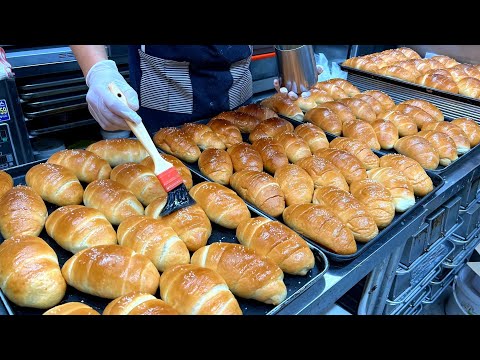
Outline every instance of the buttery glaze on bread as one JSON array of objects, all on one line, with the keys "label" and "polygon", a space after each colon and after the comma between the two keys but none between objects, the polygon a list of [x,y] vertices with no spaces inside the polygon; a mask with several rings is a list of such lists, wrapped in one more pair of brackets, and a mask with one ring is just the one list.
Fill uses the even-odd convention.
[{"label": "buttery glaze on bread", "polygon": [[349,184],[354,181],[356,181],[367,178],[366,170],[361,161],[355,156],[346,151],[332,148],[327,149],[323,149],[317,150],[314,154],[315,156],[324,158],[330,161],[341,171],[347,182]]},{"label": "buttery glaze on bread", "polygon": [[88,294],[110,299],[114,299],[133,291],[139,291],[153,294],[157,291],[160,276],[155,266],[146,256],[136,253],[132,249],[118,245],[100,245],[85,249],[79,252],[66,261],[62,268],[62,274],[68,284],[78,290]]},{"label": "buttery glaze on bread", "polygon": [[341,171],[332,163],[329,160],[312,155],[308,157],[304,158],[297,162],[296,166],[297,165],[304,169],[309,174],[312,179],[314,183],[315,188],[322,186],[327,186],[329,185],[334,186],[343,190],[348,191],[349,187]]},{"label": "buttery glaze on bread", "polygon": [[9,190],[12,188],[13,188],[14,183],[12,178],[9,174],[5,172],[0,170],[0,198]]},{"label": "buttery glaze on bread", "polygon": [[230,185],[242,198],[258,207],[261,210],[274,217],[281,215],[285,207],[285,199],[284,194],[279,185],[272,176],[264,172],[261,172],[249,170],[243,170],[233,174],[230,180]]},{"label": "buttery glaze on bread", "polygon": [[444,116],[440,109],[431,103],[427,101],[420,99],[412,99],[403,102],[400,104],[405,104],[415,106],[420,108],[431,116],[437,121],[444,121]]},{"label": "buttery glaze on bread", "polygon": [[334,101],[335,100],[331,97],[329,95],[325,90],[315,89],[317,88],[310,88],[308,92],[310,93],[310,97],[317,105],[322,103]]},{"label": "buttery glaze on bread", "polygon": [[201,151],[194,141],[182,130],[174,127],[165,127],[167,128],[162,128],[154,135],[153,140],[156,145],[161,149],[187,162],[193,162],[197,161]]},{"label": "buttery glaze on bread", "polygon": [[378,90],[369,90],[362,93],[366,95],[371,96],[380,102],[385,110],[385,111],[393,109],[395,105],[394,101],[392,100],[390,96],[389,96],[383,92]]},{"label": "buttery glaze on bread", "polygon": [[436,123],[436,119],[427,112],[423,110],[419,107],[403,103],[397,105],[394,109],[399,111],[404,114],[412,118],[415,122],[419,130],[423,129],[423,126],[429,123]]},{"label": "buttery glaze on bread", "polygon": [[73,253],[76,253],[88,247],[99,245],[117,244],[117,234],[108,220],[100,211],[80,205],[68,205],[57,209],[49,215],[46,221],[45,226],[48,235],[58,243],[62,248]]},{"label": "buttery glaze on bread", "polygon": [[274,139],[283,146],[288,159],[290,162],[295,163],[302,158],[312,155],[312,153],[307,143],[299,136],[292,132],[286,132],[276,136]]},{"label": "buttery glaze on bread", "polygon": [[371,125],[376,135],[378,141],[382,149],[393,149],[395,142],[399,139],[399,135],[397,127],[389,120],[380,119],[372,122]]},{"label": "buttery glaze on bread", "polygon": [[248,170],[263,171],[263,162],[262,157],[259,152],[248,143],[241,142],[241,143],[236,144],[227,149],[227,152],[230,156],[232,163],[234,171],[237,172],[243,170]]},{"label": "buttery glaze on bread", "polygon": [[[195,185],[190,189],[189,194],[205,212],[210,220],[211,221],[224,227],[231,229],[235,229],[240,222],[251,217],[251,215],[244,201],[238,196],[236,192],[224,186],[217,183],[207,182],[202,182]],[[233,182],[233,175],[231,180]]]},{"label": "buttery glaze on bread", "polygon": [[287,290],[283,280],[284,276],[283,272],[278,265],[268,258],[257,254],[254,250],[239,244],[225,243],[214,243],[198,250],[192,255],[191,264],[209,268],[217,272],[225,281],[232,293],[240,297],[248,299],[253,299],[268,304],[278,305],[287,297]]},{"label": "buttery glaze on bread", "polygon": [[243,141],[241,133],[238,127],[237,127],[231,122],[227,120],[218,118],[210,120],[208,124],[207,124],[226,146],[228,148],[234,145]]},{"label": "buttery glaze on bread", "polygon": [[112,167],[125,163],[132,162],[138,163],[148,156],[148,153],[141,143],[135,139],[108,139],[99,141],[88,146],[86,150],[94,153],[101,158],[107,161],[110,165]]},{"label": "buttery glaze on bread", "polygon": [[351,231],[355,239],[360,242],[367,242],[375,237],[378,233],[378,229],[374,219],[368,212],[364,205],[358,201],[355,197],[346,191],[330,186],[320,187],[315,190],[313,198],[313,204],[323,205],[333,211],[333,212]]},{"label": "buttery glaze on bread", "polygon": [[343,123],[342,131],[344,137],[355,139],[364,142],[371,149],[380,150],[381,148],[377,138],[374,130],[371,124],[365,121],[361,120],[351,120]]},{"label": "buttery glaze on bread", "polygon": [[415,160],[425,169],[434,170],[438,167],[439,163],[439,154],[436,148],[426,139],[421,136],[415,135],[412,135],[400,138],[395,144],[394,149],[399,153],[407,156]]},{"label": "buttery glaze on bread", "polygon": [[439,157],[439,165],[447,166],[458,159],[457,150],[456,145],[452,138],[442,132],[430,130],[421,130],[417,135],[425,139],[437,150]]},{"label": "buttery glaze on bread", "polygon": [[431,70],[415,80],[417,84],[436,89],[453,93],[458,94],[459,90],[458,86],[452,78],[443,74],[438,72],[438,70]]},{"label": "buttery glaze on bread", "polygon": [[473,147],[480,143],[480,127],[473,119],[469,118],[458,118],[452,121],[451,122],[451,123],[461,128],[467,136],[468,139],[470,143],[470,146]]},{"label": "buttery glaze on bread", "polygon": [[386,110],[380,101],[375,98],[375,97],[368,95],[364,93],[360,93],[354,96],[354,97],[366,102],[371,108],[375,113],[376,117],[377,116]]},{"label": "buttery glaze on bread", "polygon": [[460,94],[471,97],[476,98],[480,98],[480,80],[476,78],[470,77],[466,77],[461,80],[457,83],[459,91]]},{"label": "buttery glaze on bread", "polygon": [[298,204],[287,207],[283,213],[283,218],[286,224],[295,231],[305,236],[328,249],[338,254],[346,255],[355,253],[357,249],[353,234],[339,218],[334,213],[331,209],[325,206],[312,204]]},{"label": "buttery glaze on bread", "polygon": [[441,132],[447,135],[452,138],[456,145],[458,155],[463,154],[470,150],[470,142],[465,132],[459,127],[447,121],[439,122],[428,124],[426,124],[422,130],[432,130]]},{"label": "buttery glaze on bread", "polygon": [[[164,154],[160,154],[161,157],[170,163],[176,168],[183,180],[183,181],[188,190],[193,186],[193,182],[191,173],[189,169],[178,159],[172,155]],[[149,156],[140,162],[140,164],[146,166],[153,172],[155,168],[153,161],[150,156]]]},{"label": "buttery glaze on bread", "polygon": [[177,315],[178,313],[172,306],[150,294],[137,291],[135,291],[112,300],[106,307],[103,312],[103,315]]},{"label": "buttery glaze on bread", "polygon": [[60,165],[46,163],[42,163],[34,166],[28,170],[25,176],[26,183],[42,197],[42,199],[51,203],[59,206],[80,204],[82,202],[83,194],[83,188],[76,176],[68,169]]},{"label": "buttery glaze on bread", "polygon": [[27,235],[38,236],[42,231],[48,215],[47,209],[45,204],[41,197],[31,188],[27,186],[19,185],[8,190],[0,200],[0,231],[4,239],[17,235]]},{"label": "buttery glaze on bread", "polygon": [[157,177],[151,169],[143,165],[134,163],[127,163],[116,166],[112,171],[110,178],[124,186],[131,191],[144,206],[148,205],[157,198],[164,197],[166,193]]},{"label": "buttery glaze on bread", "polygon": [[59,305],[58,305],[43,313],[42,315],[101,315],[91,307],[83,303],[79,302],[69,302]]},{"label": "buttery glaze on bread", "polygon": [[214,133],[210,127],[204,124],[194,123],[187,123],[182,125],[181,129],[199,148],[203,150],[209,148],[221,149],[225,149],[226,147],[222,140]]},{"label": "buttery glaze on bread", "polygon": [[285,150],[281,144],[277,141],[271,138],[262,138],[255,141],[251,146],[261,155],[263,164],[264,170],[272,174],[280,167],[289,163]]},{"label": "buttery glaze on bread", "polygon": [[364,142],[355,139],[342,137],[339,137],[332,140],[330,144],[330,148],[333,148],[346,151],[360,160],[364,167],[368,170],[379,166],[379,159]]},{"label": "buttery glaze on bread", "polygon": [[311,95],[311,93],[307,92],[303,93],[295,100],[292,102],[296,105],[303,111],[307,111],[312,109],[316,107],[317,106],[317,102],[315,100]]},{"label": "buttery glaze on bread", "polygon": [[346,98],[338,100],[337,101],[349,107],[352,112],[358,119],[363,120],[369,122],[373,122],[376,118],[376,113],[368,103],[358,98]]},{"label": "buttery glaze on bread", "polygon": [[252,143],[260,138],[271,137],[273,138],[278,135],[287,132],[292,132],[294,129],[293,125],[287,120],[275,117],[263,121],[257,125],[249,135],[249,141]]},{"label": "buttery glaze on bread", "polygon": [[323,82],[317,82],[317,83],[313,85],[313,87],[318,89],[323,90],[331,97],[335,100],[346,98],[350,97],[349,96],[340,86],[332,82],[325,81]]},{"label": "buttery glaze on bread", "polygon": [[308,271],[314,267],[315,259],[313,254],[305,240],[292,230],[280,222],[271,220],[260,216],[241,222],[236,231],[236,236],[239,242],[243,245],[254,250],[259,255],[267,257],[275,263],[286,273],[296,275],[306,275]]},{"label": "buttery glaze on bread", "polygon": [[215,119],[224,119],[230,121],[234,125],[239,128],[242,133],[250,133],[261,121],[257,118],[249,114],[238,111],[225,111],[212,118]]},{"label": "buttery glaze on bread", "polygon": [[48,309],[58,304],[65,295],[66,287],[65,281],[61,274],[57,256],[54,250],[43,240],[35,236],[23,235],[19,236],[14,236],[4,241],[0,246],[0,288],[7,298],[18,306],[42,309]]},{"label": "buttery glaze on bread", "polygon": [[327,108],[321,107],[316,107],[306,112],[304,119],[306,121],[308,121],[317,126],[324,131],[326,131],[334,135],[340,135],[342,130],[342,123],[340,119],[337,114],[331,110]]},{"label": "buttery glaze on bread", "polygon": [[119,245],[127,247],[133,250],[137,253],[144,255],[154,264],[158,271],[162,272],[175,265],[189,263],[190,259],[190,255],[186,245],[172,228],[165,225],[159,220],[144,216],[130,216],[120,224],[117,230]]},{"label": "buttery glaze on bread", "polygon": [[178,265],[169,269],[163,273],[160,279],[160,294],[162,299],[182,315],[242,315],[242,312],[236,299],[228,287],[224,279],[215,271],[195,265],[189,264]]},{"label": "buttery glaze on bread", "polygon": [[286,94],[278,93],[261,101],[260,105],[264,106],[271,109],[278,114],[291,118],[298,121],[302,121],[304,116],[302,111],[299,106],[294,103]]},{"label": "buttery glaze on bread", "polygon": [[203,151],[199,158],[198,162],[198,166],[201,172],[212,180],[219,183],[223,185],[229,185],[230,178],[233,173],[233,165],[231,159],[229,155],[225,150],[215,149],[210,148]]},{"label": "buttery glaze on bread", "polygon": [[393,123],[397,127],[399,137],[411,135],[415,135],[418,131],[417,125],[415,121],[410,117],[397,110],[389,110],[378,115],[378,119],[387,120]]},{"label": "buttery glaze on bread", "polygon": [[47,162],[63,166],[73,172],[80,181],[88,183],[98,179],[106,179],[110,177],[111,167],[107,161],[101,158],[94,153],[90,151],[78,149],[70,150],[62,150],[52,155]]},{"label": "buttery glaze on bread", "polygon": [[348,81],[340,78],[333,78],[326,81],[326,83],[328,83],[333,84],[339,87],[343,90],[344,90],[346,94],[350,97],[354,97],[355,95],[360,94],[360,90],[358,88]]},{"label": "buttery glaze on bread", "polygon": [[274,179],[276,180],[285,196],[285,202],[287,206],[294,204],[305,203],[311,203],[314,189],[314,184],[312,179],[308,173],[304,169],[297,165],[292,164],[288,164],[281,167],[275,172]]},{"label": "buttery glaze on bread", "polygon": [[117,225],[130,216],[135,215],[144,215],[144,209],[142,205],[137,199],[133,193],[124,186],[113,180],[107,179],[105,180],[96,180],[87,186],[84,193],[84,202],[85,206],[94,208],[102,212],[111,224]]},{"label": "buttery glaze on bread", "polygon": [[321,128],[317,126],[312,123],[307,122],[298,126],[294,129],[294,133],[300,137],[304,139],[304,140],[308,145],[312,153],[317,150],[323,148],[329,148],[329,143],[324,132]]},{"label": "buttery glaze on bread", "polygon": [[276,113],[272,110],[264,106],[262,106],[258,104],[252,104],[254,103],[246,105],[245,105],[238,108],[237,111],[245,113],[250,115],[256,118],[261,121],[274,117],[277,117],[277,113]]}]

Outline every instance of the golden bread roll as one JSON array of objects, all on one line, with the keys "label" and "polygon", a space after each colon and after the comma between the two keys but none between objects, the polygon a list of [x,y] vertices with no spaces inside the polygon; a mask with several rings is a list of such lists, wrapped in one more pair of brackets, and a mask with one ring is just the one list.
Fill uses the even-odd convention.
[{"label": "golden bread roll", "polygon": [[294,129],[293,125],[287,120],[276,117],[275,118],[271,118],[263,121],[255,127],[249,135],[249,141],[252,143],[260,138],[271,137],[273,138],[278,135],[287,132],[292,132]]},{"label": "golden bread roll", "polygon": [[457,61],[447,56],[441,55],[435,55],[437,56],[433,56],[431,59],[439,62],[447,68],[451,68],[459,64]]},{"label": "golden bread roll", "polygon": [[234,126],[230,121],[223,119],[213,119],[207,124],[220,139],[225,145],[228,148],[234,145],[243,141],[241,133],[238,127]]},{"label": "golden bread roll", "polygon": [[277,264],[268,258],[257,254],[255,250],[251,249],[239,244],[225,243],[214,243],[198,250],[192,255],[191,264],[211,269],[217,272],[225,281],[232,293],[240,297],[248,299],[253,299],[268,304],[278,305],[287,297],[287,290],[283,280],[284,276],[283,272]]},{"label": "golden bread roll", "polygon": [[399,66],[391,65],[390,65],[380,69],[379,74],[390,77],[398,78],[409,82],[415,82],[416,78],[420,75],[421,75],[419,72],[413,73]]},{"label": "golden bread roll", "polygon": [[334,101],[334,99],[324,90],[317,89],[315,88],[311,88],[310,90],[309,88],[310,97],[314,100],[317,105],[322,103]]},{"label": "golden bread roll", "polygon": [[361,93],[372,97],[379,101],[382,105],[385,110],[385,111],[393,109],[395,106],[395,104],[391,97],[383,92],[378,90],[369,90]]},{"label": "golden bread roll", "polygon": [[441,132],[447,135],[452,138],[456,145],[458,155],[468,152],[470,149],[470,142],[465,132],[459,127],[447,121],[439,122],[430,124],[426,124],[422,130],[432,130]]},{"label": "golden bread roll", "polygon": [[433,190],[433,182],[422,167],[418,162],[406,156],[399,154],[388,154],[380,157],[380,167],[391,167],[402,172],[409,181],[413,188],[415,195],[420,196],[425,196]]},{"label": "golden bread roll", "polygon": [[212,180],[219,183],[223,185],[229,185],[230,178],[233,173],[233,165],[230,157],[228,153],[224,150],[210,148],[203,151],[199,158],[198,163],[199,168],[201,172]]},{"label": "golden bread roll", "polygon": [[116,181],[109,179],[104,180],[95,180],[86,187],[84,194],[84,202],[85,206],[97,209],[103,213],[111,224],[117,225],[130,216],[135,215],[144,215],[144,208],[131,191]]},{"label": "golden bread roll", "polygon": [[450,77],[446,76],[443,74],[438,72],[438,70],[431,70],[415,80],[417,84],[436,89],[448,92],[455,93],[459,93],[459,89],[457,85],[454,80]]},{"label": "golden bread roll", "polygon": [[431,116],[437,121],[444,121],[444,116],[440,109],[431,103],[424,100],[418,99],[413,99],[402,102],[401,104],[405,104],[414,106],[418,107],[429,114]]},{"label": "golden bread roll", "polygon": [[105,308],[102,315],[178,315],[178,313],[172,306],[150,294],[135,291],[112,300]]},{"label": "golden bread roll", "polygon": [[274,178],[279,185],[285,197],[285,201],[287,206],[294,204],[307,203],[311,203],[314,189],[314,184],[312,179],[308,173],[304,169],[297,165],[292,164],[288,164],[279,168],[275,173]]},{"label": "golden bread roll", "polygon": [[468,139],[470,143],[470,146],[473,147],[480,143],[480,127],[473,119],[469,118],[457,118],[450,122],[453,124],[461,128],[467,136]]},{"label": "golden bread roll", "polygon": [[397,49],[397,50],[402,52],[407,58],[412,59],[419,59],[421,58],[419,54],[413,50],[409,48],[405,47],[401,47]]},{"label": "golden bread roll", "polygon": [[419,107],[403,103],[397,105],[394,109],[397,110],[413,119],[417,125],[418,129],[422,129],[424,125],[428,123],[432,123],[436,122],[435,118],[425,111],[420,108]]},{"label": "golden bread roll", "polygon": [[317,150],[314,154],[315,156],[325,158],[331,162],[341,171],[347,182],[349,184],[354,181],[362,180],[367,178],[366,170],[361,161],[355,156],[346,151],[333,148],[323,149]]},{"label": "golden bread roll", "polygon": [[241,133],[249,133],[261,122],[258,118],[247,113],[244,113],[240,111],[226,111],[219,114],[211,119],[223,119],[229,121],[241,131]]},{"label": "golden bread roll", "polygon": [[162,128],[154,135],[153,140],[156,146],[165,151],[175,156],[184,161],[191,163],[197,161],[201,151],[197,145],[183,130],[172,127],[165,127],[167,128]]},{"label": "golden bread roll", "polygon": [[42,197],[42,199],[58,206],[81,204],[83,195],[83,188],[76,176],[68,169],[60,165],[46,163],[42,163],[34,166],[28,170],[25,176],[26,183]]},{"label": "golden bread roll", "polygon": [[415,160],[425,169],[434,170],[438,167],[439,163],[439,154],[436,148],[426,139],[421,136],[415,135],[412,135],[400,138],[395,144],[394,149],[399,153],[409,157]]},{"label": "golden bread roll", "polygon": [[181,128],[184,133],[202,150],[209,148],[221,149],[225,149],[226,147],[223,141],[216,134],[210,127],[204,124],[196,123],[184,123]]},{"label": "golden bread roll", "polygon": [[269,215],[276,217],[282,214],[285,207],[285,199],[284,194],[279,185],[272,176],[264,172],[261,172],[249,170],[243,170],[233,174],[230,181],[231,186],[242,198],[251,203]]},{"label": "golden bread roll", "polygon": [[272,110],[278,114],[291,118],[298,121],[302,121],[304,116],[302,111],[299,106],[294,103],[286,94],[277,93],[272,96],[261,101],[260,105],[264,106]]},{"label": "golden bread roll", "polygon": [[442,132],[430,130],[421,130],[417,135],[425,139],[437,150],[439,157],[439,165],[447,166],[458,159],[457,150],[456,145],[452,138]]},{"label": "golden bread roll", "polygon": [[42,309],[47,309],[56,305],[61,301],[65,294],[66,288],[66,283],[61,273],[56,253],[45,241],[35,236],[25,235],[11,237],[0,244],[0,288],[7,298],[18,306]]},{"label": "golden bread roll", "polygon": [[278,265],[282,271],[289,274],[296,275],[306,275],[308,271],[314,267],[315,263],[315,258],[307,243],[299,235],[279,221],[274,221],[260,216],[242,222],[238,227],[236,231],[236,237],[241,244],[252,249],[261,256],[265,256]]},{"label": "golden bread roll", "polygon": [[92,144],[87,147],[86,150],[94,153],[101,158],[107,161],[110,165],[112,167],[125,163],[132,162],[138,163],[148,156],[148,153],[141,143],[136,139],[123,139],[112,139],[102,140]]},{"label": "golden bread roll", "polygon": [[397,110],[389,110],[378,115],[378,120],[386,120],[391,122],[397,127],[399,137],[407,136],[410,135],[414,135],[418,132],[418,128],[416,123],[413,118],[410,117]]},{"label": "golden bread roll", "polygon": [[354,98],[357,98],[367,103],[375,113],[377,117],[378,115],[386,110],[383,106],[381,102],[374,97],[366,94],[364,93],[360,93],[356,95],[355,94]]},{"label": "golden bread roll", "polygon": [[317,150],[323,148],[328,148],[329,144],[328,140],[324,132],[321,128],[317,126],[312,123],[307,122],[296,127],[294,133],[305,140],[309,147],[312,153]]},{"label": "golden bread roll", "polygon": [[228,287],[224,279],[217,272],[210,269],[190,264],[178,265],[169,269],[163,273],[160,279],[160,294],[162,299],[182,315],[242,315],[242,312],[236,299]]},{"label": "golden bread roll", "polygon": [[360,242],[367,242],[375,237],[378,233],[378,229],[374,219],[368,212],[364,205],[358,201],[355,197],[346,191],[330,186],[320,187],[315,190],[312,203],[324,206],[332,211],[351,231],[355,239]]},{"label": "golden bread roll", "polygon": [[[202,182],[195,185],[190,189],[189,194],[205,212],[210,220],[211,221],[224,227],[231,229],[235,229],[240,222],[251,217],[251,215],[244,201],[232,190],[224,186],[217,183],[207,182]],[[233,175],[231,180],[233,182]]]},{"label": "golden bread roll", "polygon": [[389,190],[392,197],[396,212],[404,212],[415,204],[415,198],[413,188],[406,176],[400,171],[392,167],[383,167],[369,170],[367,173],[369,179],[376,181],[382,184],[385,188]]},{"label": "golden bread roll", "polygon": [[472,77],[470,78],[480,79],[480,70],[471,65],[465,64],[460,64],[448,69],[454,80],[458,83],[463,79],[465,78]]},{"label": "golden bread roll", "polygon": [[99,315],[101,314],[91,307],[83,303],[79,302],[68,302],[54,307],[43,313],[42,315]]},{"label": "golden bread roll", "polygon": [[328,132],[334,135],[340,135],[342,131],[342,123],[340,119],[337,114],[333,111],[327,108],[322,107],[319,104],[319,106],[307,112],[304,117],[304,120],[309,122],[317,126],[324,131]]},{"label": "golden bread roll", "polygon": [[296,166],[297,165],[304,169],[308,173],[312,179],[314,183],[314,188],[330,185],[341,189],[347,191],[350,189],[341,171],[332,163],[329,160],[312,155],[308,157],[304,158],[297,162]]},{"label": "golden bread roll", "polygon": [[[160,154],[160,156],[168,162],[172,164],[177,170],[182,178],[185,185],[188,190],[193,186],[193,182],[191,172],[180,160],[173,156],[168,154]],[[152,171],[156,170],[152,158],[149,156],[139,163],[147,167]]]},{"label": "golden bread roll", "polygon": [[297,204],[287,207],[283,213],[283,218],[286,224],[295,231],[305,236],[313,241],[338,254],[345,255],[356,253],[357,248],[353,234],[346,226],[334,213],[331,209],[323,205],[307,204]]},{"label": "golden bread roll", "polygon": [[364,167],[368,170],[379,166],[379,159],[377,155],[375,155],[367,145],[361,141],[355,139],[342,137],[339,137],[332,140],[330,144],[330,148],[332,148],[346,151],[360,160]]},{"label": "golden bread roll", "polygon": [[13,188],[14,182],[12,178],[9,174],[5,172],[0,170],[0,198],[9,190],[12,188]]},{"label": "golden bread roll", "polygon": [[293,100],[293,103],[299,107],[302,111],[308,111],[316,107],[317,106],[317,102],[316,102],[314,97],[308,92],[304,92],[295,100]]},{"label": "golden bread roll", "polygon": [[466,77],[461,80],[457,83],[459,91],[459,94],[475,98],[480,98],[480,80],[476,78],[470,77]]},{"label": "golden bread roll", "polygon": [[416,69],[416,67],[412,61],[410,60],[405,60],[394,63],[396,64],[394,65],[397,66],[401,67],[411,73],[411,75],[415,78],[416,78],[422,75],[422,73]]},{"label": "golden bread roll", "polygon": [[252,146],[261,156],[264,170],[272,174],[280,167],[289,163],[285,150],[281,144],[277,141],[272,138],[262,138],[255,141]]},{"label": "golden bread roll", "polygon": [[48,215],[47,209],[45,204],[41,197],[31,188],[27,186],[18,185],[7,191],[0,199],[0,232],[5,240],[13,236],[25,235],[38,236],[42,231]]},{"label": "golden bread roll", "polygon": [[160,276],[155,266],[146,256],[136,253],[132,249],[118,245],[98,245],[78,252],[65,262],[62,268],[62,274],[68,284],[78,290],[85,293],[96,296],[109,299],[114,299],[133,291],[139,291],[153,294],[157,291]]},{"label": "golden bread roll", "polygon": [[381,148],[377,138],[374,130],[370,123],[362,120],[354,120],[343,123],[342,132],[344,137],[355,139],[363,142],[371,149],[380,150]]},{"label": "golden bread roll", "polygon": [[276,136],[274,139],[276,141],[282,145],[289,161],[295,163],[302,158],[312,155],[312,153],[308,145],[304,139],[292,132],[286,132]]},{"label": "golden bread roll", "polygon": [[264,106],[262,106],[258,104],[252,104],[254,103],[242,106],[237,109],[238,112],[242,112],[250,115],[262,121],[273,117],[277,117],[277,113],[276,113],[272,110]]},{"label": "golden bread roll", "polygon": [[51,238],[64,249],[73,253],[76,253],[86,248],[98,245],[117,244],[117,234],[108,220],[100,211],[80,205],[68,205],[57,209],[48,216],[45,225],[46,231]]},{"label": "golden bread roll", "polygon": [[333,78],[328,80],[327,79],[326,83],[330,83],[335,85],[339,87],[343,90],[344,90],[346,94],[350,97],[354,97],[355,95],[360,94],[360,90],[358,88],[348,81],[340,78]]},{"label": "golden bread roll", "polygon": [[228,148],[227,152],[230,156],[232,163],[234,171],[237,172],[243,170],[248,170],[263,171],[263,162],[262,157],[258,151],[250,144],[242,142],[234,145]]},{"label": "golden bread roll", "polygon": [[352,112],[358,119],[366,121],[370,123],[376,119],[376,113],[368,103],[358,98],[348,98],[344,99],[337,100],[337,101],[349,107]]},{"label": "golden bread roll", "polygon": [[110,177],[110,173],[112,169],[108,162],[91,151],[76,149],[74,150],[62,150],[52,155],[47,162],[63,166],[73,172],[80,181],[88,183],[98,179],[107,179]]},{"label": "golden bread roll", "polygon": [[399,135],[398,130],[394,123],[388,120],[380,119],[371,123],[372,128],[373,128],[376,135],[378,141],[382,149],[393,149],[395,142],[399,139]]},{"label": "golden bread roll", "polygon": [[335,100],[346,98],[350,97],[349,96],[340,86],[334,83],[326,81],[322,82],[317,82],[317,83],[313,85],[313,87],[320,90],[324,90],[327,94]]}]

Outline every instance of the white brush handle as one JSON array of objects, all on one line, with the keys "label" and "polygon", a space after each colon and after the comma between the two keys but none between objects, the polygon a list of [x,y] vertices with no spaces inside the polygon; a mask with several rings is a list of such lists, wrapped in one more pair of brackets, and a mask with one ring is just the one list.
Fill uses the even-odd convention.
[{"label": "white brush handle", "polygon": [[[125,119],[126,122],[139,141],[140,141],[147,151],[152,159],[155,167],[154,171],[155,175],[158,175],[170,168],[174,166],[162,158],[159,153],[149,134],[144,125],[143,122],[135,123],[127,119]],[[109,90],[124,103],[124,104],[128,106],[127,100],[124,95],[118,87],[113,82],[108,85]]]}]

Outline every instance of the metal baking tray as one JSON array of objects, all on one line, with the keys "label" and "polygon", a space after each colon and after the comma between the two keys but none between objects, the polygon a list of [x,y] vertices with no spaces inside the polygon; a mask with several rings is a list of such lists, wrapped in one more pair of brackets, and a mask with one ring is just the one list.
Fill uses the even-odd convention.
[{"label": "metal baking tray", "polygon": [[[272,315],[284,308],[292,301],[323,277],[329,267],[329,262],[325,255],[316,248],[310,247],[315,257],[315,266],[304,276],[297,276],[285,274],[284,281],[288,292],[287,297],[283,302],[276,306],[265,304],[255,300],[249,300],[236,297],[244,315]],[[101,314],[111,299],[105,299],[83,293],[67,285],[67,290],[64,298],[60,304],[74,301],[86,303],[92,307]],[[208,244],[215,242],[223,242],[238,243],[235,234],[235,230],[224,228],[212,222],[212,234],[208,240]],[[7,299],[0,290],[0,301],[3,301],[8,313],[12,315],[16,314],[25,315],[39,315],[47,310],[22,307],[17,306]],[[62,248],[52,239],[48,235],[44,229],[40,235],[54,250],[58,257],[60,268],[73,254]],[[44,161],[36,161],[31,163],[11,168],[6,170],[14,179],[15,185],[21,184],[25,184],[24,178],[27,171],[33,166]],[[194,184],[204,181],[203,177],[199,177],[193,172],[192,176]],[[46,203],[49,214],[58,207],[52,204]],[[252,216],[263,215],[258,213],[251,207]],[[157,289],[156,297],[159,298],[159,292]],[[4,240],[0,234],[0,243]]]}]

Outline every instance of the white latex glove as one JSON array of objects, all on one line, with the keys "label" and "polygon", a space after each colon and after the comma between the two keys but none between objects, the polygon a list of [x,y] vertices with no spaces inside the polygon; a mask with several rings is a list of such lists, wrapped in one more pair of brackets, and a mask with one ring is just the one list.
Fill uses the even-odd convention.
[{"label": "white latex glove", "polygon": [[[130,86],[119,72],[115,62],[111,60],[102,60],[95,64],[88,72],[86,78],[86,82],[89,89],[86,98],[90,112],[103,129],[108,131],[121,130],[128,130],[130,129],[124,119],[128,119],[136,123],[142,122],[140,117],[136,112],[139,108],[139,103],[138,96],[135,90]],[[129,106],[127,106],[108,90],[108,85],[113,81],[124,94]]]},{"label": "white latex glove", "polygon": [[[306,97],[310,95],[309,90],[310,89],[306,89],[302,84],[299,90],[297,87],[297,84],[288,82],[285,87],[280,87],[280,83],[279,79],[274,79],[273,84],[277,92],[285,93],[288,94],[288,95],[291,100],[297,100],[299,96],[299,92],[302,96]],[[322,66],[318,65],[316,66],[317,78],[323,71],[323,70]]]},{"label": "white latex glove", "polygon": [[12,70],[11,64],[7,61],[6,56],[4,49],[0,46],[0,79],[8,78],[9,77],[13,78],[14,74]]}]

